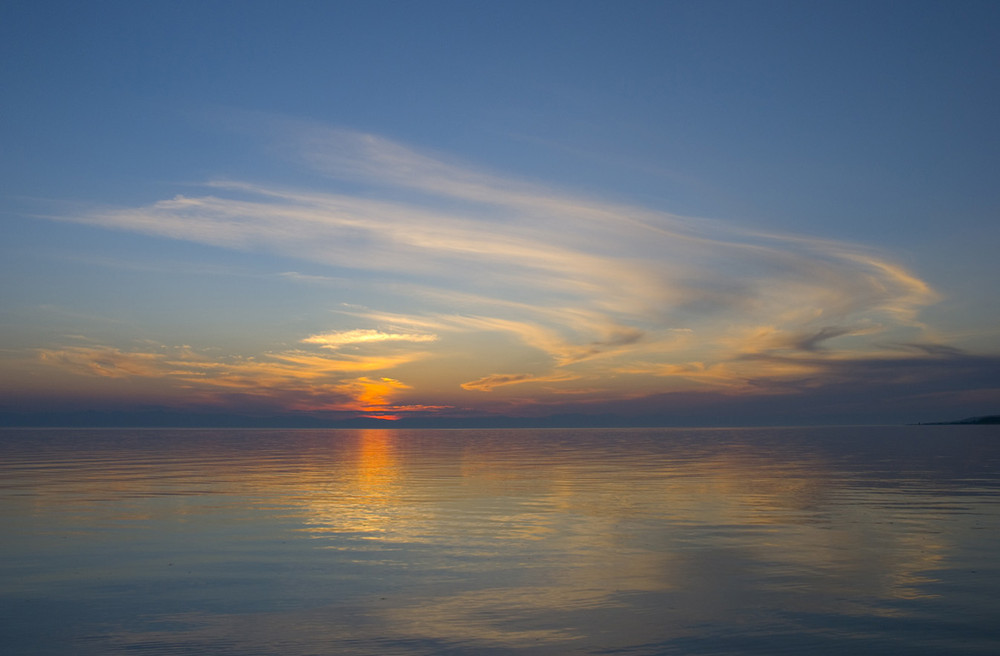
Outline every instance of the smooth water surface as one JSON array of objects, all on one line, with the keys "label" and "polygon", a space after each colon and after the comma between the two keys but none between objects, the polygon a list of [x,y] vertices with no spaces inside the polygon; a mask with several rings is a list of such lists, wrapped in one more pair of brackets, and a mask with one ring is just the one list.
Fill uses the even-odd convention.
[{"label": "smooth water surface", "polygon": [[0,649],[6,654],[408,655],[413,654],[998,654],[1000,644],[1000,428],[969,426],[839,428],[440,431],[0,430]]}]

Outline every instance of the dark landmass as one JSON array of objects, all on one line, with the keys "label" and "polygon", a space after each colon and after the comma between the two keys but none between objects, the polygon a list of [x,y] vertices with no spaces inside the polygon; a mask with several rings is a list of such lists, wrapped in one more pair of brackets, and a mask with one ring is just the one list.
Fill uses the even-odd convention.
[{"label": "dark landmass", "polygon": [[954,421],[934,422],[922,422],[916,425],[993,425],[1000,424],[1000,415],[991,415],[985,416],[972,417]]},{"label": "dark landmass", "polygon": [[196,428],[284,429],[389,428],[576,428],[649,427],[663,425],[662,420],[628,419],[618,415],[563,414],[538,417],[481,416],[471,417],[404,417],[393,421],[376,417],[327,417],[298,414],[254,415],[238,415],[226,413],[184,412],[168,409],[145,409],[124,411],[90,410],[64,412],[0,413],[0,427],[42,428]]},{"label": "dark landmass", "polygon": [[[492,415],[466,416],[405,416],[395,420],[373,417],[359,417],[347,413],[309,414],[304,413],[244,414],[159,407],[100,409],[41,411],[13,411],[0,409],[0,428],[135,428],[330,429],[342,428],[357,429],[388,428],[403,429],[601,428],[712,427],[842,425],[840,418],[820,415],[815,417],[787,416],[785,423],[774,423],[774,416],[724,415],[720,413],[689,413],[673,415],[643,415],[571,413],[527,417]],[[917,425],[1000,425],[1000,415],[972,417],[956,421],[921,422]]]}]

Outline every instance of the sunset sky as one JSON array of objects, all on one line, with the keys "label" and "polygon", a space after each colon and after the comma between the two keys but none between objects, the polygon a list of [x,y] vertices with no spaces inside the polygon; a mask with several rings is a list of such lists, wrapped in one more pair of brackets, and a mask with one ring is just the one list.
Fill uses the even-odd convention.
[{"label": "sunset sky", "polygon": [[0,10],[0,281],[0,424],[258,422],[345,425],[362,417],[434,424],[530,422],[708,425],[918,422],[1000,413],[1000,6],[997,2],[590,2],[584,1],[410,2],[36,2],[5,2]]}]

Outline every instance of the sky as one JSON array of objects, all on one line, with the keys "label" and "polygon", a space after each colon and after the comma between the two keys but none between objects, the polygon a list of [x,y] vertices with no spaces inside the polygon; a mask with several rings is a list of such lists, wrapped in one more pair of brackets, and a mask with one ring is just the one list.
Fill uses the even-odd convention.
[{"label": "sky", "polygon": [[921,422],[1000,413],[1000,183],[1000,4],[993,2],[559,1],[449,2],[59,2],[5,2],[0,14],[0,424],[394,425],[787,425]]}]

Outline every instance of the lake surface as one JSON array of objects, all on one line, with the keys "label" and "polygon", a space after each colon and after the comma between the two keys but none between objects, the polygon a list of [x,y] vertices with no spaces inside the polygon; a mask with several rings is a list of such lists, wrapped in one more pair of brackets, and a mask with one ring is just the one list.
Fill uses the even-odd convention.
[{"label": "lake surface", "polygon": [[629,655],[782,654],[1000,654],[1000,426],[918,426],[834,428],[558,430],[1,430],[0,442],[0,652],[13,655],[204,654],[234,655],[599,654]]}]

